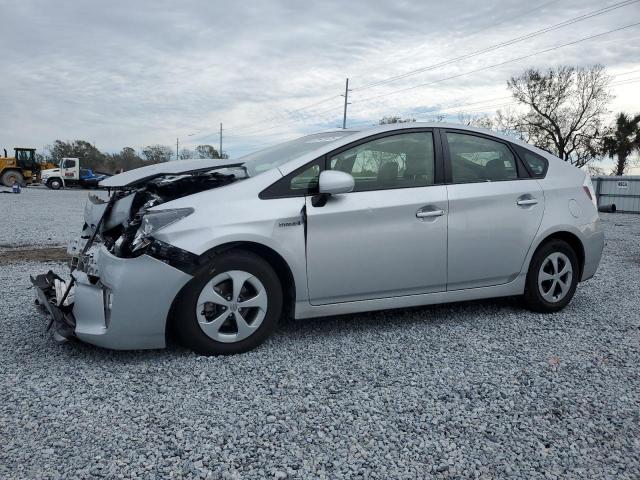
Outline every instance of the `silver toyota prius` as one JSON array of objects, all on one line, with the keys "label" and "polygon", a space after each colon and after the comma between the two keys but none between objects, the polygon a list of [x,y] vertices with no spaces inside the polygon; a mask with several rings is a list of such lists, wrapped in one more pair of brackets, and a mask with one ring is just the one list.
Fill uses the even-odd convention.
[{"label": "silver toyota prius", "polygon": [[305,318],[505,296],[519,296],[526,307],[538,312],[557,312],[569,303],[579,282],[592,278],[600,261],[604,240],[590,178],[585,172],[548,153],[514,139],[476,128],[438,123],[413,123],[381,126],[359,131],[343,130],[308,135],[234,160],[187,160],[151,165],[113,176],[100,183],[110,191],[106,200],[91,194],[85,209],[82,235],[69,245],[71,273],[63,278],[52,272],[32,277],[40,305],[48,310],[56,339],[74,338],[111,349],[164,348],[168,334],[203,355],[241,353],[260,345],[270,335],[281,317]]}]

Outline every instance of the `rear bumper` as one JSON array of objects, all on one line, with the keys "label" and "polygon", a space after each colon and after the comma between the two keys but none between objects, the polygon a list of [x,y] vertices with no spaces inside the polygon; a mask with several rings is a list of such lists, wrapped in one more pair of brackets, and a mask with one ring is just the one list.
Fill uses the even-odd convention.
[{"label": "rear bumper", "polygon": [[591,224],[586,225],[582,227],[583,240],[583,244],[585,252],[585,261],[581,281],[587,280],[593,277],[597,270],[601,260],[604,246],[604,231],[601,223],[599,220]]},{"label": "rear bumper", "polygon": [[[167,319],[172,302],[179,291],[192,277],[187,274],[152,257],[145,255],[135,258],[119,258],[108,252],[104,247],[100,247],[94,254],[95,265],[98,276],[89,276],[85,272],[77,270],[71,274],[75,279],[73,307],[58,307],[51,303],[51,291],[47,292],[35,285],[41,301],[48,297],[47,307],[55,320],[56,326],[60,325],[57,318],[62,314],[67,323],[73,324],[73,335],[82,341],[102,347],[121,350],[162,348],[166,346],[165,335]],[[63,311],[70,308],[70,312]]]}]

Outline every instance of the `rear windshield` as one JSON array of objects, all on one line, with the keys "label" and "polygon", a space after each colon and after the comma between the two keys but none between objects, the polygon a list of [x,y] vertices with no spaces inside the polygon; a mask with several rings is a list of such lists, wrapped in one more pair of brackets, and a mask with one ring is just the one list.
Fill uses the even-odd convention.
[{"label": "rear windshield", "polygon": [[245,156],[238,159],[239,162],[243,162],[250,176],[254,176],[260,173],[271,169],[276,168],[290,160],[294,159],[334,141],[355,133],[354,131],[337,131],[314,134],[306,136],[270,147]]}]

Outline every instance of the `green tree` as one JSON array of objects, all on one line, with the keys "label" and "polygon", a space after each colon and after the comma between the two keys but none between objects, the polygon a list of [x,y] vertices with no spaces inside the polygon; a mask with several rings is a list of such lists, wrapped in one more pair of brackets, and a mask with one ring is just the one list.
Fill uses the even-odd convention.
[{"label": "green tree", "polygon": [[107,160],[105,168],[105,171],[112,173],[134,169],[145,165],[146,164],[145,160],[140,157],[132,147],[125,147],[118,153],[107,155]]},{"label": "green tree", "polygon": [[57,163],[63,158],[68,157],[75,158],[79,158],[83,167],[98,170],[105,166],[106,156],[90,143],[83,140],[75,140],[71,142],[65,142],[60,140],[56,140],[53,145],[46,147],[50,159]]},{"label": "green tree", "polygon": [[602,153],[612,158],[617,157],[617,162],[614,171],[615,175],[623,175],[628,166],[628,157],[635,151],[640,151],[640,114],[631,117],[624,113],[619,113],[616,120],[615,128],[610,129],[604,137],[602,141]]}]

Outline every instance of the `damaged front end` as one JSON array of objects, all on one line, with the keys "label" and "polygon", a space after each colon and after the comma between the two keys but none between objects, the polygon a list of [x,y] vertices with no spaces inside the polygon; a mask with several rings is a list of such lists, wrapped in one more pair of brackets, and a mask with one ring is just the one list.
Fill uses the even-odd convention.
[{"label": "damaged front end", "polygon": [[[70,242],[67,251],[70,256],[70,277],[68,281],[51,271],[31,278],[36,294],[36,301],[52,315],[49,324],[56,340],[62,341],[74,337],[101,346],[118,349],[160,348],[165,346],[165,332],[166,320],[175,294],[191,279],[200,262],[198,256],[154,239],[153,233],[193,212],[190,208],[155,210],[150,209],[167,202],[203,191],[224,186],[247,177],[246,172],[241,166],[232,164],[167,173],[161,172],[118,183],[119,174],[108,179],[109,197],[106,201],[90,193],[84,212],[85,222],[80,237]],[[121,175],[131,178],[135,170]]]}]

